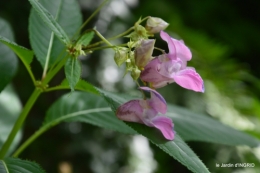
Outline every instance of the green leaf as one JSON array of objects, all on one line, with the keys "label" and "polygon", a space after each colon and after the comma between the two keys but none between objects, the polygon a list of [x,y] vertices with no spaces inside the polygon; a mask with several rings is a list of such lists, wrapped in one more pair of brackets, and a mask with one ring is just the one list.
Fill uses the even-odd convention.
[{"label": "green leaf", "polygon": [[[18,97],[9,84],[3,91],[0,95],[0,148],[1,150],[2,146],[7,138],[12,129],[12,128],[18,117],[21,111],[22,107],[22,105]],[[19,131],[19,132],[16,136],[8,152],[9,155],[15,148],[20,141],[21,137],[21,131]]]},{"label": "green leaf", "polygon": [[95,33],[92,31],[90,32],[84,33],[79,39],[77,42],[77,45],[87,46],[93,38]]},{"label": "green leaf", "polygon": [[70,57],[67,61],[65,65],[65,74],[70,86],[70,87],[73,92],[76,85],[80,79],[81,71],[81,66],[80,61],[76,58],[72,58]]},{"label": "green leaf", "polygon": [[[251,147],[256,147],[260,144],[259,140],[243,132],[241,132],[219,122],[205,115],[197,114],[183,108],[169,104],[168,105],[168,110],[166,114],[168,116],[173,120],[175,126],[174,128],[183,139],[188,141],[189,140],[216,143],[234,146],[239,145],[247,145]],[[129,96],[110,93],[99,89],[99,90],[104,96],[107,101],[110,105],[115,113],[118,106],[134,98]]]},{"label": "green leaf", "polygon": [[[52,15],[49,23],[45,20],[41,20],[41,18],[38,14],[38,12],[36,9],[32,9],[29,19],[29,29],[30,41],[33,49],[36,55],[37,59],[41,64],[43,68],[46,62],[46,58],[49,56],[49,67],[62,58],[60,54],[65,48],[65,45],[61,43],[58,39],[64,36],[57,36],[65,34],[66,39],[65,43],[68,43],[70,41],[68,39],[73,36],[82,23],[82,18],[79,6],[77,0],[41,0],[40,3],[41,8],[46,8],[51,15]],[[57,37],[52,38],[52,30]],[[39,2],[37,1],[30,0],[31,2],[39,4]],[[59,29],[63,28],[61,33],[59,33]],[[53,23],[50,27],[49,25]],[[48,55],[48,50],[50,54]],[[57,21],[59,24],[58,26]],[[67,34],[66,36],[65,31]]]},{"label": "green leaf", "polygon": [[[84,122],[99,126],[108,129],[114,130],[122,133],[133,134],[137,133],[122,121],[118,120],[114,114],[101,97],[89,93],[77,92],[73,92],[73,93],[65,95],[51,106],[52,107],[48,110],[45,122],[42,128],[50,127],[59,123],[63,121],[69,122],[76,121]],[[167,141],[162,138],[157,138],[163,135],[158,135],[156,130],[139,124],[132,123],[128,123],[140,132],[158,145],[162,149],[178,160],[185,165],[190,169],[195,172],[199,173],[204,172],[208,172],[206,168],[203,164],[189,147],[183,142],[181,138],[177,135],[176,140],[172,141]]]},{"label": "green leaf", "polygon": [[[69,38],[65,32],[62,28],[56,21],[52,14],[42,6],[42,5],[39,1],[35,0],[29,0],[29,1],[34,9],[40,17],[44,22],[51,30],[63,43],[67,45],[70,41]],[[51,3],[53,1],[48,1],[48,3]],[[60,10],[60,8],[56,9],[59,10]],[[63,2],[61,1],[59,2],[61,2],[60,4]]]},{"label": "green leaf", "polygon": [[[153,143],[165,152],[177,160],[184,165],[190,170],[195,173],[209,173],[208,169],[206,167],[191,149],[187,145],[181,138],[178,134],[175,135],[175,139],[173,141],[169,141],[163,138],[162,134],[156,129],[140,124],[127,122],[126,124],[128,124],[134,130],[138,133],[141,134],[146,137]],[[123,98],[120,98],[120,96],[116,95],[100,90],[99,90],[111,107],[114,112],[116,112],[118,106],[125,102]]]},{"label": "green leaf", "polygon": [[43,128],[47,127],[45,126],[55,125],[63,121],[68,122],[78,121],[83,122],[89,123],[94,125],[108,129],[114,130],[120,132],[131,134],[135,133],[130,127],[126,126],[124,122],[118,120],[105,101],[102,97],[89,93],[76,91],[75,92],[67,94],[63,96],[51,106],[47,113],[44,123]]},{"label": "green leaf", "polygon": [[173,121],[175,125],[176,130],[184,140],[188,141],[189,140],[216,143],[234,146],[239,145],[247,145],[251,147],[256,147],[260,145],[260,141],[252,136],[234,129],[217,121],[210,117],[202,114],[197,114],[180,107],[168,104],[168,112],[166,115],[170,117]]},{"label": "green leaf", "polygon": [[3,160],[0,160],[0,172],[3,173],[45,173],[45,172],[37,163],[28,161],[27,160],[23,160],[16,158],[10,158],[10,157]]},{"label": "green leaf", "polygon": [[[30,63],[32,62],[33,58],[33,53],[32,51],[25,48],[21,46],[20,46],[4,37],[0,36],[0,42],[1,42],[7,46],[14,52],[15,52],[17,56],[18,56],[25,66],[27,70],[33,81],[34,83],[35,81],[35,79],[33,74],[31,70]],[[15,61],[12,63],[17,63],[15,57],[15,60],[11,58],[9,58],[8,61]],[[6,66],[4,67],[8,69],[8,72],[10,72],[12,71],[11,67]]]},{"label": "green leaf", "polygon": [[[18,65],[18,61],[15,55],[10,48],[9,48],[2,44],[0,44],[0,85],[0,93],[4,88],[11,80],[15,74]],[[0,19],[0,34],[1,35],[13,40],[13,34],[11,28],[8,23],[1,18]],[[0,36],[0,41],[2,42],[2,37]]]},{"label": "green leaf", "polygon": [[137,133],[133,130],[122,121],[117,118],[108,106],[105,100],[101,97],[95,94],[83,92],[76,91],[71,93],[64,95],[53,104],[48,110],[42,127],[37,131],[18,149],[14,155],[17,156],[34,140],[43,133],[52,127],[62,122],[73,122],[78,121],[87,123],[108,129],[128,134],[135,134]]},{"label": "green leaf", "polygon": [[[99,95],[99,93],[97,89],[95,87],[84,80],[80,79],[78,83],[76,84],[75,89],[78,90],[84,91]],[[60,89],[66,89],[70,88],[69,83],[67,79],[66,79],[62,81],[61,85],[60,85],[55,88]]]}]

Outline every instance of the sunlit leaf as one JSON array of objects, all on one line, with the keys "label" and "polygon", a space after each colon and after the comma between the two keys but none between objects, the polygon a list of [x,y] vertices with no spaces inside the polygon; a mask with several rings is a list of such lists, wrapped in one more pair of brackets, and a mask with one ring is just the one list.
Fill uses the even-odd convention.
[{"label": "sunlit leaf", "polygon": [[3,160],[0,160],[0,172],[3,173],[45,173],[45,172],[37,163],[28,161],[27,160],[23,160],[16,158],[7,158]]},{"label": "sunlit leaf", "polygon": [[[35,1],[31,0],[31,2],[41,9],[45,8],[46,10],[41,11],[42,15],[39,17],[37,9],[32,9],[29,19],[29,29],[30,41],[33,49],[36,55],[38,61],[41,63],[42,67],[45,65],[47,56],[49,56],[49,67],[58,61],[61,60],[62,56],[60,53],[65,49],[65,45],[61,43],[59,39],[61,39],[63,43],[68,43],[70,38],[73,36],[82,23],[82,18],[79,6],[77,0],[47,0]],[[52,38],[52,30],[57,37]],[[52,16],[47,15],[44,14],[49,12]],[[47,19],[41,20],[47,17]],[[48,10],[48,12],[45,11]]]}]

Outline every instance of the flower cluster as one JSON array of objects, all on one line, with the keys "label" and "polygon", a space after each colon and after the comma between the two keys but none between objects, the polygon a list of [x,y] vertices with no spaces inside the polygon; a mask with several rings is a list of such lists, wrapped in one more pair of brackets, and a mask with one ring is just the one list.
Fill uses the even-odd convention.
[{"label": "flower cluster", "polygon": [[[160,114],[166,114],[167,110],[167,105],[165,99],[154,89],[159,88],[174,82],[184,88],[198,92],[204,92],[203,80],[193,67],[187,67],[187,61],[191,61],[192,55],[190,49],[186,46],[182,40],[177,40],[170,37],[167,33],[163,31],[169,24],[159,18],[153,17],[149,17],[146,24],[146,28],[140,25],[140,19],[135,25],[135,30],[129,35],[130,39],[128,43],[128,48],[122,47],[118,48],[115,55],[115,62],[119,65],[125,62],[126,64],[126,72],[130,71],[131,75],[134,80],[140,79],[143,83],[150,87],[140,87],[141,90],[150,92],[150,99],[146,99],[132,100],[120,106],[117,110],[116,114],[118,118],[125,121],[141,123],[151,127],[154,127],[161,131],[164,137],[169,140],[173,140],[175,132],[174,133],[172,119]],[[164,53],[156,57],[152,56],[155,43],[155,40],[147,38],[159,32],[162,39],[167,42],[169,51],[168,53],[162,52]]]}]

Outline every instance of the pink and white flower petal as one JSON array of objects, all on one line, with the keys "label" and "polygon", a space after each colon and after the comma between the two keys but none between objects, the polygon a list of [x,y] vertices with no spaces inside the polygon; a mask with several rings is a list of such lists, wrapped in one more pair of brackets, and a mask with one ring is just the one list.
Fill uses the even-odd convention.
[{"label": "pink and white flower petal", "polygon": [[147,91],[149,91],[151,94],[151,99],[147,100],[150,107],[156,111],[157,113],[160,112],[160,113],[165,114],[167,111],[167,104],[164,98],[156,91],[148,87],[140,87],[140,89]]},{"label": "pink and white flower petal", "polygon": [[191,60],[192,56],[190,49],[184,44],[183,40],[178,40],[171,37],[166,32],[162,31],[160,33],[161,38],[165,41],[166,41],[168,45],[169,53],[168,55],[171,59],[176,60],[178,58],[179,58],[183,61],[187,61]]},{"label": "pink and white flower petal", "polygon": [[173,130],[173,126],[172,119],[168,118],[170,117],[162,116],[157,116],[151,120],[151,122],[152,126],[160,130],[165,138],[169,140],[173,140],[175,135],[174,131]]},{"label": "pink and white flower petal", "polygon": [[187,68],[185,69],[180,71],[174,75],[173,74],[173,78],[176,83],[184,88],[198,92],[204,92],[204,83],[202,79],[198,73],[192,68]]},{"label": "pink and white flower petal", "polygon": [[160,66],[161,64],[159,59],[157,58],[155,58],[146,65],[145,68],[141,73],[140,78],[142,81],[151,83],[154,88],[159,88],[164,86],[170,83],[174,82],[173,79],[162,75],[157,71],[160,70]]},{"label": "pink and white flower petal", "polygon": [[140,101],[142,100],[132,100],[128,102],[127,102],[119,107],[117,110],[116,115],[118,118],[124,121],[133,122],[143,123],[142,119],[139,117],[142,117],[143,113],[143,109],[140,104]]}]

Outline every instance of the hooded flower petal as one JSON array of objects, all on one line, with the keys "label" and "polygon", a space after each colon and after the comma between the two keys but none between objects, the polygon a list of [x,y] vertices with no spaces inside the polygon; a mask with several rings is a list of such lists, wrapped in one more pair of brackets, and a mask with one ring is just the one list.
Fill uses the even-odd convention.
[{"label": "hooded flower petal", "polygon": [[149,91],[151,94],[151,99],[149,100],[148,101],[149,106],[153,109],[158,113],[159,112],[163,114],[165,114],[167,111],[167,104],[164,98],[156,91],[148,87],[140,87],[140,89],[147,91]]},{"label": "hooded flower petal", "polygon": [[152,122],[151,120],[153,126],[161,131],[164,137],[169,140],[173,140],[175,135],[174,131],[173,130],[173,126],[172,119],[168,118],[170,117],[162,116],[156,116],[156,117],[152,119]]},{"label": "hooded flower petal", "polygon": [[198,92],[204,92],[204,84],[202,79],[199,74],[194,70],[196,69],[191,68],[187,68],[185,69],[180,71],[174,75],[173,74],[173,78],[176,83],[184,88]]},{"label": "hooded flower petal", "polygon": [[167,42],[169,51],[168,55],[169,57],[170,58],[174,60],[181,59],[183,61],[187,61],[191,60],[192,56],[190,49],[184,44],[183,40],[177,40],[173,38],[170,37],[166,32],[162,31],[160,33],[161,38],[165,41]]},{"label": "hooded flower petal", "polygon": [[147,87],[140,87],[141,90],[147,91],[151,93],[151,97],[150,99],[140,100],[133,100],[126,103],[120,106],[117,111],[116,114],[118,118],[125,121],[141,123],[146,125],[150,127],[154,127],[160,130],[165,138],[169,140],[173,140],[174,138],[173,124],[171,119],[165,116],[158,116],[159,112],[165,114],[167,110],[167,107],[166,102],[162,96],[159,93],[152,89]]},{"label": "hooded flower petal", "polygon": [[117,109],[116,116],[120,119],[124,121],[135,122],[142,123],[143,121],[138,117],[141,117],[143,113],[143,109],[140,104],[140,100],[132,100],[122,105]]}]

